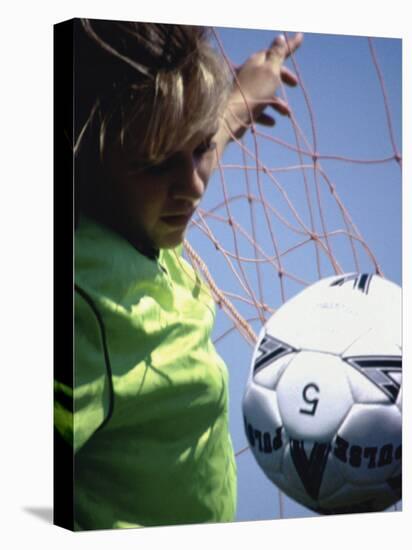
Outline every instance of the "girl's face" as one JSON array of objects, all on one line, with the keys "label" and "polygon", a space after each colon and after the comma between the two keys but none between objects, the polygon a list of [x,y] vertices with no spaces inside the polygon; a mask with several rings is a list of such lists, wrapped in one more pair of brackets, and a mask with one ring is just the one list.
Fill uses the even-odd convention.
[{"label": "girl's face", "polygon": [[148,254],[162,248],[173,248],[181,243],[188,224],[205,191],[216,157],[215,144],[212,140],[214,133],[207,132],[203,133],[198,132],[183,148],[177,150],[162,163],[151,167],[144,168],[132,153],[116,152],[112,151],[108,153],[109,189],[105,208],[109,223],[142,252]]}]

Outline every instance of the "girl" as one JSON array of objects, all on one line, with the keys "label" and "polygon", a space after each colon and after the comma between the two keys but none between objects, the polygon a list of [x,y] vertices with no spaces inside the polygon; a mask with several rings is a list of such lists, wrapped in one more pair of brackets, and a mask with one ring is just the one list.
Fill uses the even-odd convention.
[{"label": "girl", "polygon": [[236,504],[236,467],[228,426],[227,368],[215,350],[210,337],[214,320],[214,305],[208,289],[180,254],[186,228],[207,187],[208,180],[229,140],[241,137],[253,121],[272,126],[274,119],[263,110],[269,105],[286,115],[289,107],[273,95],[281,81],[295,86],[297,77],[282,65],[287,56],[301,44],[301,34],[287,41],[279,36],[266,51],[255,53],[233,76],[209,44],[207,29],[192,26],[86,20],[74,20],[75,64],[75,188],[76,210],[75,257],[75,360],[73,389],[58,378],[55,383],[55,425],[57,433],[75,452],[74,477],[74,526],[75,530],[234,521]]}]

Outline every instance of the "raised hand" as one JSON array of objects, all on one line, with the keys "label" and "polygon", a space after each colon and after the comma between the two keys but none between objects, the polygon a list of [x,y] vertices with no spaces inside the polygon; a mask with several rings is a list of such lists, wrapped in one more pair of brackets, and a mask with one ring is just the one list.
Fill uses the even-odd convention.
[{"label": "raised hand", "polygon": [[268,126],[272,126],[276,123],[274,117],[263,111],[269,106],[285,116],[291,113],[286,102],[274,94],[282,82],[290,86],[297,86],[298,80],[295,74],[282,64],[302,44],[303,36],[300,32],[287,39],[282,35],[277,36],[267,50],[256,52],[241,66],[236,71],[236,76],[225,113],[223,126],[226,126],[226,131],[231,135],[240,138],[253,121]]}]

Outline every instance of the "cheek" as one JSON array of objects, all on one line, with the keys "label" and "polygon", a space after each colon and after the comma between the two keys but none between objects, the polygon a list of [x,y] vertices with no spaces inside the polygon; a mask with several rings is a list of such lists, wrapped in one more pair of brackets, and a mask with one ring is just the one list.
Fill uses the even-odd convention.
[{"label": "cheek", "polygon": [[198,175],[202,182],[205,189],[206,189],[209,180],[211,175],[212,169],[212,162],[210,158],[206,158],[200,162],[197,166],[196,170]]},{"label": "cheek", "polygon": [[126,207],[133,216],[135,220],[135,222],[147,228],[153,227],[157,222],[162,212],[164,203],[166,199],[164,190],[153,185],[137,182],[136,183],[131,192],[127,194],[126,198],[127,202]]}]

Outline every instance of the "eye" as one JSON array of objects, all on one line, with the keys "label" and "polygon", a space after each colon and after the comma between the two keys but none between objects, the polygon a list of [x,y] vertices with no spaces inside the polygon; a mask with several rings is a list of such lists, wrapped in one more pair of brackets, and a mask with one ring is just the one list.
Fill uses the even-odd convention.
[{"label": "eye", "polygon": [[136,163],[130,166],[129,174],[139,174],[143,173],[151,175],[161,175],[167,172],[171,167],[173,160],[171,157],[157,164],[141,163]]},{"label": "eye", "polygon": [[216,142],[212,141],[212,137],[208,139],[203,141],[194,151],[194,156],[198,158],[209,152],[210,152],[216,149]]},{"label": "eye", "polygon": [[173,164],[173,160],[174,159],[170,158],[163,161],[158,164],[154,164],[147,167],[145,171],[150,174],[153,175],[161,175],[168,172],[171,168]]}]

